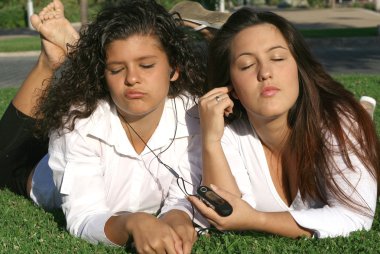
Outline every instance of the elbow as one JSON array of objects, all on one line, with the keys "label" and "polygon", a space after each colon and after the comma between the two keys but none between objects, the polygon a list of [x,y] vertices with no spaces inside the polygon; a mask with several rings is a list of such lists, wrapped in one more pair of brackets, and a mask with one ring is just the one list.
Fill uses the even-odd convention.
[{"label": "elbow", "polygon": [[82,217],[80,216],[72,216],[74,217],[66,216],[67,221],[67,225],[66,227],[70,234],[74,236],[82,239],[90,243],[94,244],[103,243],[107,244],[114,245],[106,236],[104,229],[106,221],[111,217],[111,213],[100,213],[102,214],[88,215]]}]

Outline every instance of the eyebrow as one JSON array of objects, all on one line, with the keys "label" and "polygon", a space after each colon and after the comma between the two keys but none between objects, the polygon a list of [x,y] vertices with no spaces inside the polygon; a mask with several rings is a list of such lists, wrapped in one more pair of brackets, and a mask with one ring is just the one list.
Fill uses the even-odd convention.
[{"label": "eyebrow", "polygon": [[[147,56],[143,56],[133,60],[137,61],[142,61],[148,59],[158,58],[157,56],[153,55],[149,55]],[[111,62],[106,62],[106,65],[117,64],[122,64],[125,62],[123,61],[109,61]]]},{"label": "eyebrow", "polygon": [[[267,50],[265,51],[268,52],[269,52],[276,49],[281,49],[288,50],[288,49],[280,45],[276,45],[278,46],[274,46],[270,48]],[[239,57],[247,55],[248,56],[252,56],[253,54],[249,52],[244,52],[240,54],[234,59],[238,59]]]}]

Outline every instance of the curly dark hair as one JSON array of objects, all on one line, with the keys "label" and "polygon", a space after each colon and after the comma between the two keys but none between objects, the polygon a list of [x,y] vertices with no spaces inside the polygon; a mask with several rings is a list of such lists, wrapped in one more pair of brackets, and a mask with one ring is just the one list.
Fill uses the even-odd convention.
[{"label": "curly dark hair", "polygon": [[182,94],[190,95],[194,98],[203,94],[203,89],[206,78],[204,57],[199,57],[199,52],[193,49],[198,45],[193,42],[194,38],[182,29],[182,20],[176,15],[169,14],[164,8],[153,0],[124,0],[104,7],[98,14],[95,20],[80,32],[80,38],[76,44],[72,45],[66,61],[55,74],[42,93],[36,111],[38,117],[37,128],[40,135],[47,137],[51,131],[66,129],[73,131],[76,119],[89,117],[96,108],[99,101],[104,100],[111,101],[104,74],[105,70],[106,51],[107,45],[116,40],[125,39],[133,35],[154,36],[159,40],[168,57],[169,65],[178,70],[180,74],[178,79],[171,83],[168,96],[172,98]]}]

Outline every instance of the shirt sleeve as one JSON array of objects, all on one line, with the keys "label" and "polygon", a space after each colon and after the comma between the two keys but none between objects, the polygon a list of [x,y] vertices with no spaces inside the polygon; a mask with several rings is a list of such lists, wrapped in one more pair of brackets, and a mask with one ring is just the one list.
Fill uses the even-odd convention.
[{"label": "shirt sleeve", "polygon": [[301,226],[315,231],[315,236],[319,238],[342,236],[347,236],[351,232],[364,229],[368,230],[371,228],[376,207],[377,191],[377,183],[375,178],[371,175],[369,171],[354,153],[350,153],[350,159],[353,166],[354,170],[348,169],[341,155],[337,153],[333,156],[333,160],[339,171],[345,176],[344,178],[336,172],[333,176],[334,180],[347,197],[366,208],[366,215],[347,207],[338,200],[332,194],[328,195],[330,205],[326,205],[319,208],[312,208],[301,210],[289,211],[297,223]]},{"label": "shirt sleeve", "polygon": [[191,204],[186,198],[186,194],[194,195],[201,181],[201,176],[202,172],[201,167],[201,150],[200,135],[196,135],[189,137],[189,143],[186,151],[179,160],[178,169],[178,173],[181,178],[180,179],[174,178],[170,186],[168,194],[163,207],[159,216],[160,216],[169,211],[174,209],[186,212],[193,221],[194,222],[201,227],[207,227],[210,225],[207,221]]},{"label": "shirt sleeve", "polygon": [[253,192],[250,179],[246,165],[244,164],[244,160],[239,150],[240,143],[238,139],[234,135],[234,131],[232,131],[228,125],[225,129],[224,134],[222,138],[222,147],[227,160],[231,171],[234,177],[240,191],[242,195],[242,199],[248,203],[254,208],[256,207],[256,203],[253,197]]},{"label": "shirt sleeve", "polygon": [[105,182],[104,184],[102,161],[101,161],[98,141],[81,136],[75,129],[74,131],[60,136],[56,135],[52,135],[49,147],[49,165],[53,172],[53,178],[62,198],[62,208],[66,218],[68,231],[75,236],[80,237],[92,243],[104,243],[114,245],[106,236],[104,230],[105,224],[109,218],[113,215],[106,203]]}]

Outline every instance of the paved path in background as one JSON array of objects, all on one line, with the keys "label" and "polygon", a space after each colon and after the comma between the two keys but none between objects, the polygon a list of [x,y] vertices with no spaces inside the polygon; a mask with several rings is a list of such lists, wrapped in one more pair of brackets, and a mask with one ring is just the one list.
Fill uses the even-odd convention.
[{"label": "paved path in background", "polygon": [[[321,39],[307,40],[313,52],[330,74],[341,73],[346,74],[351,73],[380,74],[380,35],[379,37],[344,39]],[[353,8],[336,8],[334,9],[324,9],[312,10],[302,9],[298,10],[276,9],[269,9],[293,22],[296,27],[304,29],[355,27],[374,27],[380,25],[380,13],[376,13],[368,10]],[[19,86],[26,77],[38,58],[38,52],[24,52],[16,54],[5,54],[0,52],[0,87]],[[6,38],[17,36],[29,36],[37,33],[26,29],[22,29],[15,31],[5,31],[0,29],[0,40]]]},{"label": "paved path in background", "polygon": [[313,29],[336,28],[354,28],[375,27],[380,25],[380,13],[364,9],[358,8],[336,8],[332,9],[300,9],[296,10],[286,9],[273,9],[272,11],[282,16],[291,21],[297,27],[303,29]]},{"label": "paved path in background", "polygon": [[38,58],[38,52],[34,52],[30,53],[26,53],[21,55],[9,55],[5,57],[0,55],[0,87],[6,87],[17,86],[21,85],[23,81],[36,62]]}]

